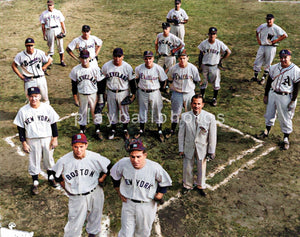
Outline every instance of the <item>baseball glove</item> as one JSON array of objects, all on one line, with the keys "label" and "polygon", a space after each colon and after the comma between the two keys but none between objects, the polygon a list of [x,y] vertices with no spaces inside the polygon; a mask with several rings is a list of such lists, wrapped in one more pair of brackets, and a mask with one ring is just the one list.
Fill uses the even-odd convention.
[{"label": "baseball glove", "polygon": [[95,114],[101,114],[105,106],[105,103],[97,103],[95,107],[94,115]]},{"label": "baseball glove", "polygon": [[223,67],[222,61],[220,61],[218,65],[218,68],[223,71],[225,71],[227,69]]},{"label": "baseball glove", "polygon": [[62,33],[60,33],[56,36],[59,40],[60,39],[65,37],[65,34],[61,32]]},{"label": "baseball glove", "polygon": [[131,98],[132,100],[132,96],[127,96],[121,101],[121,105],[130,105],[135,99],[132,101]]},{"label": "baseball glove", "polygon": [[174,25],[178,26],[180,24],[180,20],[178,19],[173,19]]},{"label": "baseball glove", "polygon": [[159,205],[163,205],[165,201],[164,200],[163,198],[159,199],[158,200],[155,196],[154,199],[154,201],[158,203]]}]

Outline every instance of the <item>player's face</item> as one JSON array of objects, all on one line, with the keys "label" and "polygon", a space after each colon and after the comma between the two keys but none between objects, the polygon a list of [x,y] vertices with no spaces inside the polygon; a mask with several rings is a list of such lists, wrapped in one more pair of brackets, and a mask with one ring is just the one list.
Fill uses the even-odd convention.
[{"label": "player's face", "polygon": [[86,40],[87,39],[89,38],[91,31],[85,32],[83,30],[82,34],[82,38]]},{"label": "player's face", "polygon": [[168,36],[170,32],[170,27],[165,28],[163,30],[163,34],[164,36]]},{"label": "player's face", "polygon": [[33,94],[29,96],[28,95],[30,106],[33,108],[35,108],[39,107],[40,103],[41,95],[39,94]]},{"label": "player's face", "polygon": [[89,67],[89,58],[80,58],[81,64],[82,66],[86,68]]},{"label": "player's face", "polygon": [[194,98],[191,104],[192,109],[194,114],[198,115],[198,113],[199,115],[204,105],[203,100],[202,98]]},{"label": "player's face", "polygon": [[48,11],[51,11],[52,12],[54,8],[54,5],[48,5]]},{"label": "player's face", "polygon": [[181,3],[175,3],[175,9],[178,10],[180,9],[181,5]]},{"label": "player's face", "polygon": [[209,39],[210,42],[214,42],[217,37],[217,34],[215,33],[210,33],[209,35],[208,33]]},{"label": "player's face", "polygon": [[288,67],[289,65],[290,67],[291,61],[291,56],[289,55],[281,57],[280,58],[281,66],[284,68]]},{"label": "player's face", "polygon": [[188,61],[188,57],[186,56],[180,56],[179,59],[179,66],[183,68],[187,66]]},{"label": "player's face", "polygon": [[121,56],[113,57],[113,64],[116,66],[121,66],[122,64],[122,63],[124,56],[123,55]]},{"label": "player's face", "polygon": [[84,158],[86,154],[86,150],[88,146],[88,144],[82,143],[74,143],[72,146],[73,154],[76,159],[82,159]]},{"label": "player's face", "polygon": [[154,59],[154,57],[146,57],[144,58],[145,66],[148,68],[152,68]]},{"label": "player's face", "polygon": [[274,22],[274,18],[267,18],[266,21],[268,26],[271,27],[272,26]]},{"label": "player's face", "polygon": [[139,169],[143,168],[146,163],[146,161],[147,153],[145,153],[142,151],[132,151],[130,154],[130,160],[132,164],[135,169]]},{"label": "player's face", "polygon": [[34,45],[25,45],[26,49],[26,52],[29,54],[33,54],[34,52]]}]

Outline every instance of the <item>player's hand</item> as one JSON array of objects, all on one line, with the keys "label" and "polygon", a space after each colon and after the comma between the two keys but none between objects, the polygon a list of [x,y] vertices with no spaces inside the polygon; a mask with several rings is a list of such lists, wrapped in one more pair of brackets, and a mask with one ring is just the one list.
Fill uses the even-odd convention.
[{"label": "player's hand", "polygon": [[208,153],[206,156],[207,163],[208,162],[212,160],[214,160],[215,156],[216,155],[212,153]]},{"label": "player's hand", "polygon": [[57,137],[53,137],[50,143],[50,149],[54,149],[58,146],[58,142]]},{"label": "player's hand", "polygon": [[162,193],[156,193],[155,198],[154,196],[154,201],[156,201],[159,205],[163,205],[164,203],[163,195],[165,194]]},{"label": "player's hand", "polygon": [[134,95],[136,94],[132,94],[131,98],[130,96],[131,103],[133,103],[135,99],[136,96]]},{"label": "player's hand", "polygon": [[263,100],[264,104],[267,104],[268,102],[268,96],[264,96]]},{"label": "player's hand", "polygon": [[292,101],[288,104],[287,109],[288,107],[288,111],[292,111],[295,107],[295,101]]},{"label": "player's hand", "polygon": [[80,105],[79,101],[76,101],[75,99],[74,104],[76,107],[79,107]]},{"label": "player's hand", "polygon": [[27,153],[29,153],[31,149],[30,148],[30,147],[25,140],[22,144],[23,151]]},{"label": "player's hand", "polygon": [[121,198],[122,202],[127,202],[127,198],[123,196],[123,195],[119,193],[119,197]]},{"label": "player's hand", "polygon": [[182,158],[184,158],[185,157],[184,152],[179,152],[179,156]]},{"label": "player's hand", "polygon": [[47,36],[45,34],[43,37],[44,41],[47,41]]}]

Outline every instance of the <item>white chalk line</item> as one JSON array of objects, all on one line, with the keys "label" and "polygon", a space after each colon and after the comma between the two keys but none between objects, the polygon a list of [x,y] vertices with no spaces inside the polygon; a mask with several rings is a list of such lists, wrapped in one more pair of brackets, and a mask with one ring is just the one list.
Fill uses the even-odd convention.
[{"label": "white chalk line", "polygon": [[[109,228],[110,224],[110,220],[108,215],[104,215],[102,216],[101,225],[101,232],[100,236],[102,237],[106,237],[110,236],[110,232]],[[22,156],[26,156],[27,155],[23,152],[21,147],[20,146],[16,146],[14,142],[11,140],[13,139],[19,135],[18,133],[14,135],[9,137],[4,138],[4,142],[5,141],[12,147],[16,147],[16,148],[18,155]],[[71,117],[76,116],[79,114],[77,113],[70,113],[72,114],[63,117],[58,120],[58,122],[62,121]],[[69,196],[61,186],[57,186],[59,187],[54,188],[63,192],[64,192],[64,195]],[[46,179],[48,179],[48,175],[43,171],[41,171],[40,175]]]}]

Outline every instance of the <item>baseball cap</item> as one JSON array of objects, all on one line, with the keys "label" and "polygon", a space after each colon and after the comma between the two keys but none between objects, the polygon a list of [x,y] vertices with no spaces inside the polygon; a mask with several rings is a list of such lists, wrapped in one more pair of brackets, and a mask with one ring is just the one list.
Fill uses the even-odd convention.
[{"label": "baseball cap", "polygon": [[209,30],[209,34],[216,33],[217,33],[217,28],[213,27],[210,27]]},{"label": "baseball cap", "polygon": [[144,51],[144,55],[143,53],[144,57],[153,57],[153,52],[151,51]]},{"label": "baseball cap", "polygon": [[184,49],[179,53],[179,57],[182,56],[188,56],[188,55],[185,49]]},{"label": "baseball cap", "polygon": [[170,25],[168,22],[164,22],[163,24],[162,22],[162,28],[165,29],[171,26]]},{"label": "baseball cap", "polygon": [[80,50],[80,58],[89,58],[90,54],[89,56],[89,51],[85,49],[84,48],[81,52]]},{"label": "baseball cap", "polygon": [[143,144],[142,141],[138,140],[135,140],[131,142],[129,146],[130,147],[129,152],[136,151],[134,150],[139,151],[145,151],[146,149]]},{"label": "baseball cap", "polygon": [[74,135],[72,138],[72,144],[79,143],[87,143],[87,139],[85,135],[86,134],[81,133]]},{"label": "baseball cap", "polygon": [[31,95],[34,94],[40,94],[40,89],[37,87],[31,87],[27,89],[27,93],[29,97]]},{"label": "baseball cap", "polygon": [[116,57],[123,56],[123,52],[122,48],[115,48],[113,52],[113,56]]},{"label": "baseball cap", "polygon": [[25,41],[25,45],[34,45],[34,43],[35,43],[33,38],[27,38]]},{"label": "baseball cap", "polygon": [[282,57],[286,56],[291,55],[291,51],[286,49],[284,49],[279,52],[279,56]]},{"label": "baseball cap", "polygon": [[90,30],[90,26],[88,25],[83,25],[82,28],[82,32],[89,32]]},{"label": "baseball cap", "polygon": [[272,14],[267,14],[266,17],[266,19],[270,19],[274,18],[274,15]]},{"label": "baseball cap", "polygon": [[175,3],[181,3],[181,0],[175,0]]},{"label": "baseball cap", "polygon": [[54,1],[50,0],[48,0],[47,3],[47,5],[54,5]]}]

